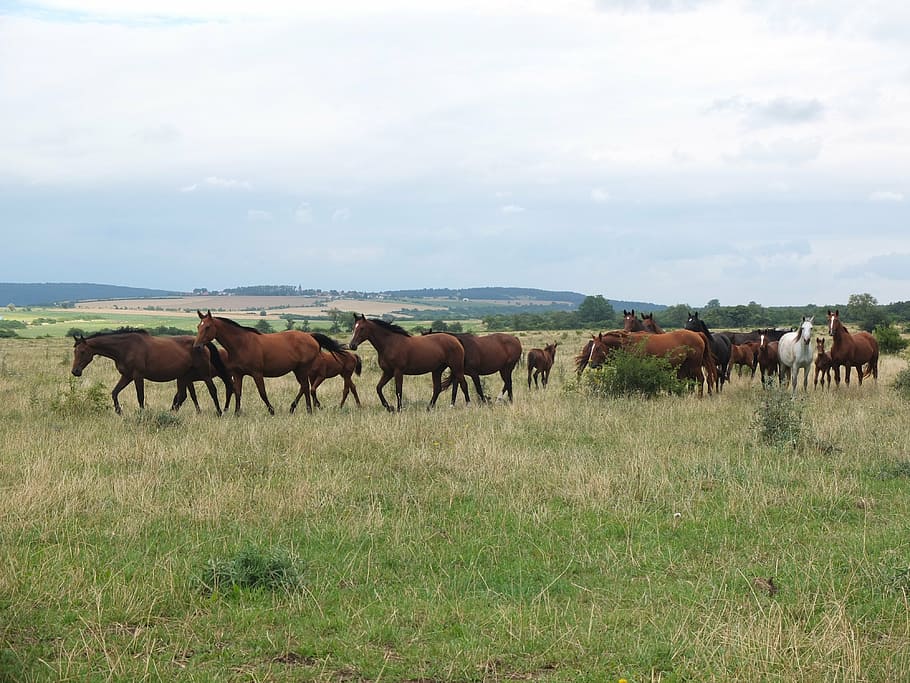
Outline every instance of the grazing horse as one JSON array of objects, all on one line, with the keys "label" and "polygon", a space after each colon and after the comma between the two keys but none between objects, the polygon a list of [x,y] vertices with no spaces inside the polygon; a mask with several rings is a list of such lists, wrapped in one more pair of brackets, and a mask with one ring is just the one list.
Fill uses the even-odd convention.
[{"label": "grazing horse", "polygon": [[692,313],[690,311],[685,327],[686,330],[704,333],[710,341],[711,350],[716,360],[717,366],[717,381],[716,388],[718,392],[721,391],[728,375],[728,367],[730,362],[731,348],[731,342],[729,338],[719,333],[711,333],[706,324],[699,317],[698,312]]},{"label": "grazing horse", "polygon": [[[480,379],[480,375],[489,375],[498,372],[503,381],[503,387],[499,397],[500,401],[506,394],[511,403],[513,399],[513,390],[512,373],[522,354],[521,341],[513,335],[502,333],[496,333],[480,336],[469,333],[452,334],[461,342],[465,352],[464,363],[464,374],[472,377],[480,402],[488,402],[488,397],[484,395]],[[443,391],[453,384],[451,372],[442,382]]]},{"label": "grazing horse", "polygon": [[766,386],[766,374],[768,377],[767,384],[773,383],[773,376],[777,375],[780,384],[781,380],[778,356],[778,341],[771,341],[769,337],[762,334],[757,359],[760,371],[762,386]]},{"label": "grazing horse", "polygon": [[321,404],[318,399],[316,391],[324,380],[340,375],[343,380],[343,392],[339,408],[343,406],[349,393],[353,394],[357,407],[361,406],[356,387],[352,380],[352,375],[356,373],[359,377],[362,371],[362,363],[360,358],[357,354],[344,350],[339,352],[331,353],[323,352],[319,353],[313,363],[309,372],[310,388],[310,394],[316,408],[321,408]]},{"label": "grazing horse", "polygon": [[815,362],[814,385],[817,388],[819,381],[819,376],[821,376],[822,388],[830,387],[831,379],[831,366],[832,364],[830,355],[825,349],[825,339],[819,336],[816,340],[816,357]]},{"label": "grazing horse", "polygon": [[466,403],[469,403],[467,384],[464,378],[465,352],[461,342],[454,336],[447,334],[433,334],[415,337],[399,326],[377,319],[367,319],[362,315],[358,318],[355,314],[355,322],[349,347],[354,350],[365,341],[369,341],[377,351],[379,365],[383,372],[376,389],[382,405],[389,411],[393,411],[382,392],[383,387],[394,377],[398,411],[401,411],[402,401],[403,375],[432,374],[433,394],[427,408],[432,408],[442,390],[442,372],[449,367],[454,383],[452,405],[454,405],[458,386],[462,388]]},{"label": "grazing horse", "polygon": [[750,382],[754,377],[757,365],[758,342],[746,342],[742,344],[731,344],[731,357],[728,369],[727,380],[729,381],[733,366],[737,366],[738,376],[741,376],[743,366],[750,370]]},{"label": "grazing horse", "polygon": [[555,342],[545,346],[544,349],[534,348],[529,351],[527,355],[528,388],[531,389],[532,373],[535,388],[540,388],[538,384],[538,375],[544,389],[547,385],[550,372],[555,360],[556,350],[559,342]]},{"label": "grazing horse", "polygon": [[308,413],[312,411],[310,391],[309,372],[322,347],[337,354],[343,350],[339,343],[324,334],[289,330],[272,333],[262,333],[254,328],[243,326],[230,319],[212,316],[211,311],[204,314],[197,310],[200,321],[195,342],[196,347],[216,340],[229,352],[228,367],[234,377],[235,414],[239,414],[241,407],[242,386],[244,375],[252,376],[260,396],[270,414],[274,415],[274,409],[267,396],[264,377],[278,377],[293,372],[299,384],[299,391],[290,406],[290,413],[294,412],[301,397],[305,398]]},{"label": "grazing horse", "polygon": [[123,329],[118,331],[97,333],[90,336],[74,335],[74,357],[71,373],[78,378],[96,355],[110,358],[121,375],[111,394],[116,414],[123,413],[117,396],[130,382],[134,382],[139,408],[145,408],[144,381],[164,382],[176,380],[178,388],[170,409],[177,411],[184,401],[188,390],[198,413],[199,406],[193,385],[193,381],[204,381],[212,397],[217,414],[222,414],[212,376],[220,376],[225,384],[228,402],[233,390],[233,382],[221,355],[214,345],[208,344],[205,348],[195,349],[193,336],[151,336],[144,330]]},{"label": "grazing horse", "polygon": [[[640,348],[644,354],[667,358],[671,366],[677,370],[677,378],[684,380],[692,380],[697,383],[699,396],[703,395],[703,384],[707,383],[709,396],[717,379],[710,374],[717,367],[707,338],[702,334],[686,330],[676,330],[671,332],[662,334],[640,333],[628,333],[624,331],[613,331],[602,333],[595,337],[586,345],[587,353],[586,358],[580,359],[585,352],[576,357],[576,369],[580,373],[587,364],[594,368],[602,364],[611,350],[619,348]],[[708,373],[707,378],[703,371],[703,367]]]},{"label": "grazing horse", "polygon": [[813,360],[813,350],[811,346],[813,317],[804,317],[798,330],[794,332],[790,332],[782,336],[778,343],[778,358],[781,368],[787,368],[792,386],[792,393],[795,394],[797,390],[799,371],[802,367],[804,374],[804,391],[807,391],[808,385],[809,370]]},{"label": "grazing horse", "polygon": [[[877,383],[879,351],[878,342],[872,334],[862,331],[853,334],[849,333],[840,320],[838,310],[833,311],[827,310],[828,319],[829,335],[833,337],[832,347],[830,353],[836,388],[840,382],[840,365],[846,366],[845,382],[849,387],[851,368],[856,368],[860,387],[864,377],[871,374]],[[863,363],[868,364],[865,373],[862,368]]]}]

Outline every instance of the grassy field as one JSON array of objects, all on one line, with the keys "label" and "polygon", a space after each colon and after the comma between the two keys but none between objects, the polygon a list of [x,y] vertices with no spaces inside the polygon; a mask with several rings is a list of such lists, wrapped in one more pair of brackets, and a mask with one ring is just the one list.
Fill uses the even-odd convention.
[{"label": "grassy field", "polygon": [[[0,340],[0,681],[619,681],[902,681],[910,669],[910,408],[888,386],[905,361],[886,356],[879,383],[810,393],[791,404],[805,435],[797,448],[764,444],[755,420],[767,391],[736,376],[721,396],[604,401],[573,390],[571,356],[584,343],[582,333],[521,334],[525,348],[559,340],[556,366],[547,391],[528,391],[522,368],[516,370],[516,403],[423,410],[430,393],[429,377],[406,378],[404,413],[386,414],[373,391],[378,375],[372,346],[361,346],[366,371],[357,381],[365,406],[286,414],[297,384],[288,378],[267,381],[271,400],[283,412],[270,418],[247,380],[243,416],[218,419],[200,384],[202,412],[167,413],[174,385],[147,387],[148,411],[139,415],[131,386],[121,394],[124,417],[114,415],[108,393],[117,378],[111,361],[96,359],[79,381],[70,381],[71,343],[60,339]],[[335,378],[319,391],[324,406],[337,405],[342,384]]]}]

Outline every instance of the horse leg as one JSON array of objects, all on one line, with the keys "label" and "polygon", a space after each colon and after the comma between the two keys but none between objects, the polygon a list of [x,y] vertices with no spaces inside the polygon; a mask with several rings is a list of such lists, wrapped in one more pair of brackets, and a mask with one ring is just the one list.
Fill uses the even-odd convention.
[{"label": "horse leg", "polygon": [[[403,373],[401,370],[397,370],[394,374],[397,405],[397,412],[401,412],[403,397]],[[433,400],[435,403],[435,395]]]},{"label": "horse leg", "polygon": [[140,377],[135,379],[134,382],[137,398],[140,409],[145,409],[144,400],[144,379]]},{"label": "horse leg", "polygon": [[[244,375],[241,374],[234,377],[233,383],[234,387],[235,411],[235,415],[239,415],[241,408],[241,400]],[[227,409],[227,401],[226,403],[225,409]]]},{"label": "horse leg", "polygon": [[[275,411],[268,399],[266,391],[263,374],[252,374],[252,375],[259,394],[262,400],[266,405],[270,415],[274,415]],[[238,409],[239,407],[239,392],[238,394]]]},{"label": "horse leg", "polygon": [[219,403],[217,391],[217,387],[216,386],[211,378],[207,378],[203,380],[206,386],[213,401],[215,407],[216,413],[219,417],[223,414]]},{"label": "horse leg", "polygon": [[291,404],[289,412],[293,414],[298,404],[299,400],[303,395],[305,399],[308,414],[312,412],[312,407],[310,391],[309,373],[308,370],[299,370],[295,369],[294,372],[299,384],[299,390],[295,398]]},{"label": "horse leg", "polygon": [[[351,392],[354,397],[357,407],[361,407],[361,403],[357,391],[356,386],[350,376],[348,376],[345,381],[349,387]],[[344,402],[344,398],[342,399],[342,406]]]},{"label": "horse leg", "polygon": [[849,364],[845,364],[845,385],[849,387],[852,368],[852,366],[848,363]]},{"label": "horse leg", "polygon": [[504,368],[500,370],[500,375],[503,381],[503,387],[499,399],[502,400],[504,396],[508,395],[509,401],[513,402],[512,387],[512,368]]},{"label": "horse leg", "polygon": [[[483,392],[482,386],[479,374],[475,373],[470,375],[473,381],[477,394],[478,399],[481,403],[485,403],[489,402],[489,397],[485,396]],[[466,391],[465,391],[466,402],[470,402]]]},{"label": "horse leg", "polygon": [[528,384],[528,388],[530,391],[531,387],[531,383],[533,368],[532,366],[529,362],[527,366],[528,372],[528,376],[527,380]]},{"label": "horse leg", "polygon": [[186,383],[187,385],[187,389],[195,407],[197,414],[201,413],[201,409],[199,405],[193,382],[190,381]]},{"label": "horse leg", "polygon": [[[314,407],[321,410],[321,404],[318,399],[316,390],[321,384],[324,378],[318,377],[312,381],[310,385],[310,393]],[[345,396],[343,396],[341,404],[343,406],[346,393],[346,388],[345,391]]]},{"label": "horse leg", "polygon": [[116,414],[122,414],[122,410],[118,398],[119,393],[132,381],[132,378],[126,375],[121,375],[120,379],[115,386],[111,393],[112,398]]},{"label": "horse leg", "polygon": [[382,391],[383,387],[392,379],[392,373],[384,370],[382,377],[377,385],[376,390],[382,405],[387,411],[392,412],[393,410],[385,398]]},{"label": "horse leg", "polygon": [[[431,376],[432,377],[433,393],[430,401],[427,407],[427,410],[431,409],[435,404],[438,397],[442,390],[441,386],[442,382],[441,378],[444,368],[440,368],[440,369],[432,371]],[[453,397],[452,404],[454,404],[457,393],[458,384],[453,382]]]},{"label": "horse leg", "polygon": [[174,396],[172,403],[171,410],[174,412],[178,412],[186,398],[187,392],[186,394],[185,384],[181,380],[177,380],[177,391]]}]

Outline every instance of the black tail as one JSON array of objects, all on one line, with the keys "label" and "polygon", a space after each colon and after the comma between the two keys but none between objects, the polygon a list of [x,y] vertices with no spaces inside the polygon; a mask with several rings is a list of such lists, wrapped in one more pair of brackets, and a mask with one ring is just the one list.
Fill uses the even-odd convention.
[{"label": "black tail", "polygon": [[205,344],[209,352],[211,363],[215,369],[217,376],[221,378],[225,386],[226,397],[225,402],[225,411],[234,392],[233,378],[232,375],[223,362],[219,351],[211,341]]},{"label": "black tail", "polygon": [[356,360],[355,369],[355,373],[359,376],[361,375],[362,369],[362,362],[360,356],[356,354],[352,354],[355,356]]},{"label": "black tail", "polygon": [[344,347],[338,342],[325,334],[314,332],[310,335],[319,343],[320,347],[333,353],[340,353],[344,351]]}]

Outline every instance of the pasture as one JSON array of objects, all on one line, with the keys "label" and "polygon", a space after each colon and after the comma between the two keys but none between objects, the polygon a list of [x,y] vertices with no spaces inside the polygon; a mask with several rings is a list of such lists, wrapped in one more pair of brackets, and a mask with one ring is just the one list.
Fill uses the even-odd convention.
[{"label": "pasture", "polygon": [[[354,378],[365,407],[337,409],[343,384],[336,377],[320,387],[321,411],[287,414],[298,385],[292,375],[265,381],[278,414],[272,418],[253,391],[243,403],[243,415],[217,418],[207,400],[198,416],[187,403],[175,418],[168,412],[175,385],[146,384],[146,413],[138,414],[132,386],[121,394],[124,416],[115,415],[108,395],[118,376],[111,362],[98,357],[79,380],[70,379],[71,339],[0,340],[0,680],[51,681],[463,681],[900,680],[910,668],[910,407],[887,387],[906,361],[883,356],[878,382],[798,394],[806,436],[800,448],[774,448],[759,440],[754,418],[762,403],[761,383],[734,376],[720,395],[699,400],[693,395],[651,400],[598,400],[573,390],[572,357],[590,336],[562,332],[519,335],[525,349],[560,343],[547,389],[527,390],[525,366],[515,368],[515,404],[472,404],[424,410],[431,393],[429,376],[407,378],[402,414],[387,414],[374,392],[380,373],[372,346],[360,346],[365,372]],[[291,580],[271,587],[211,586],[205,579],[216,567],[265,564],[276,557]],[[498,395],[499,376],[485,378],[487,393]]]}]

